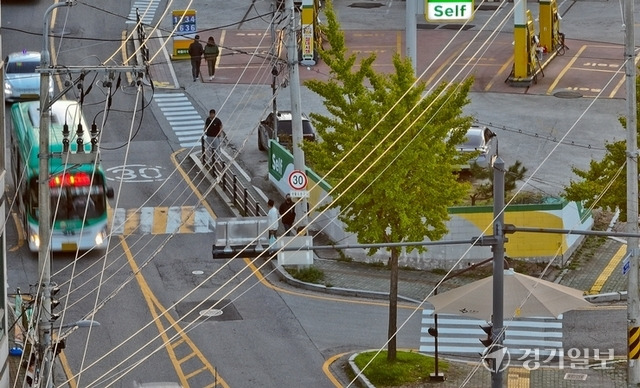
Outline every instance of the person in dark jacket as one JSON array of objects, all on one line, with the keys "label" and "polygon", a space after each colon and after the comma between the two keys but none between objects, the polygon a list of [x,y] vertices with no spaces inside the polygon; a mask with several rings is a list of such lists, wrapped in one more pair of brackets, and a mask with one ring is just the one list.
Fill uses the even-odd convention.
[{"label": "person in dark jacket", "polygon": [[289,194],[287,194],[283,203],[279,207],[279,212],[286,236],[290,234],[295,235],[295,230],[292,229],[292,225],[294,224],[296,215],[295,210],[295,204],[292,200]]},{"label": "person in dark jacket", "polygon": [[209,114],[205,121],[205,125],[204,129],[205,135],[204,139],[205,143],[205,162],[212,166],[219,157],[220,148],[224,135],[222,122],[216,115],[215,109],[210,109]]},{"label": "person in dark jacket", "polygon": [[190,56],[191,60],[192,74],[194,83],[200,75],[200,68],[202,57],[204,53],[204,49],[202,45],[199,40],[201,36],[195,35],[194,41],[189,45],[188,52]]}]

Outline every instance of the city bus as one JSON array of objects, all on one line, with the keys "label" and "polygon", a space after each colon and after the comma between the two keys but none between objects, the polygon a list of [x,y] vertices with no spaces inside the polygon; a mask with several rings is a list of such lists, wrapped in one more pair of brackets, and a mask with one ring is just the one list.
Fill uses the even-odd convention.
[{"label": "city bus", "polygon": [[[67,164],[61,155],[63,148],[63,128],[66,123],[69,130],[69,148],[72,153],[76,153],[78,149],[77,138],[78,123],[83,127],[83,146],[86,153],[91,152],[91,141],[88,127],[77,102],[60,100],[52,104],[50,111],[50,167],[49,176],[51,223],[50,251],[72,251],[105,248],[108,239],[107,216],[107,198],[113,198],[113,189],[107,187],[105,175],[98,161],[80,164]],[[40,110],[38,101],[14,103],[11,107],[11,124],[10,137],[12,178],[16,188],[17,205],[30,250],[34,252],[38,252],[40,243],[38,220]]]}]

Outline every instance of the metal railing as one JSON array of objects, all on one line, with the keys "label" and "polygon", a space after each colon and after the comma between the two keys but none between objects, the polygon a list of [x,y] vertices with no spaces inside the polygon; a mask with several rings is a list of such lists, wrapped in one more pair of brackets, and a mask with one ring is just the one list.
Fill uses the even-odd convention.
[{"label": "metal railing", "polygon": [[210,173],[215,177],[222,173],[219,185],[223,192],[228,195],[232,202],[232,205],[236,207],[244,217],[252,217],[265,216],[268,212],[258,197],[240,180],[235,172],[231,168],[227,168],[228,163],[219,158],[212,163],[207,163],[206,159],[204,139],[201,140],[201,162]]}]

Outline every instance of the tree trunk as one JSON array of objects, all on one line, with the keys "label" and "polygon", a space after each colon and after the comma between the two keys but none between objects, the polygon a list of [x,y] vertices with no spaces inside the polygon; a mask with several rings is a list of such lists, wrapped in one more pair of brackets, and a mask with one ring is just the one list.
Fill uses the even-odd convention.
[{"label": "tree trunk", "polygon": [[388,341],[388,354],[387,361],[392,362],[396,360],[397,345],[396,341],[397,337],[396,335],[397,329],[397,311],[398,289],[398,252],[397,248],[391,248],[391,258],[389,263],[390,267],[390,274],[389,307]]}]

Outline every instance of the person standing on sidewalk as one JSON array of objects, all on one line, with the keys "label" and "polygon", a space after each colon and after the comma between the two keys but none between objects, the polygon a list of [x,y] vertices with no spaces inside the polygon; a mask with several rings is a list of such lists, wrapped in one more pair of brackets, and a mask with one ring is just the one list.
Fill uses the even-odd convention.
[{"label": "person standing on sidewalk", "polygon": [[277,236],[277,231],[279,223],[278,222],[278,211],[275,207],[275,203],[273,199],[269,199],[267,204],[268,206],[267,219],[269,243],[270,245],[274,243]]},{"label": "person standing on sidewalk", "polygon": [[217,46],[213,37],[209,37],[206,45],[204,49],[204,57],[207,63],[208,70],[209,80],[213,80],[215,77],[215,69],[217,58],[219,54],[219,47]]},{"label": "person standing on sidewalk", "polygon": [[221,145],[221,141],[224,135],[222,122],[216,115],[215,109],[210,109],[209,114],[205,121],[205,125],[204,130],[205,134],[204,139],[204,164],[210,163],[212,167],[219,156],[219,149]]},{"label": "person standing on sidewalk", "polygon": [[287,194],[284,201],[279,207],[279,212],[285,232],[285,235],[296,234],[292,227],[295,221],[295,215],[296,217],[295,208],[295,204],[292,200],[289,194]]},{"label": "person standing on sidewalk", "polygon": [[200,67],[202,58],[204,51],[203,47],[199,40],[200,36],[195,34],[194,40],[189,46],[188,50],[191,60],[191,64],[193,80],[195,83],[200,74]]}]

